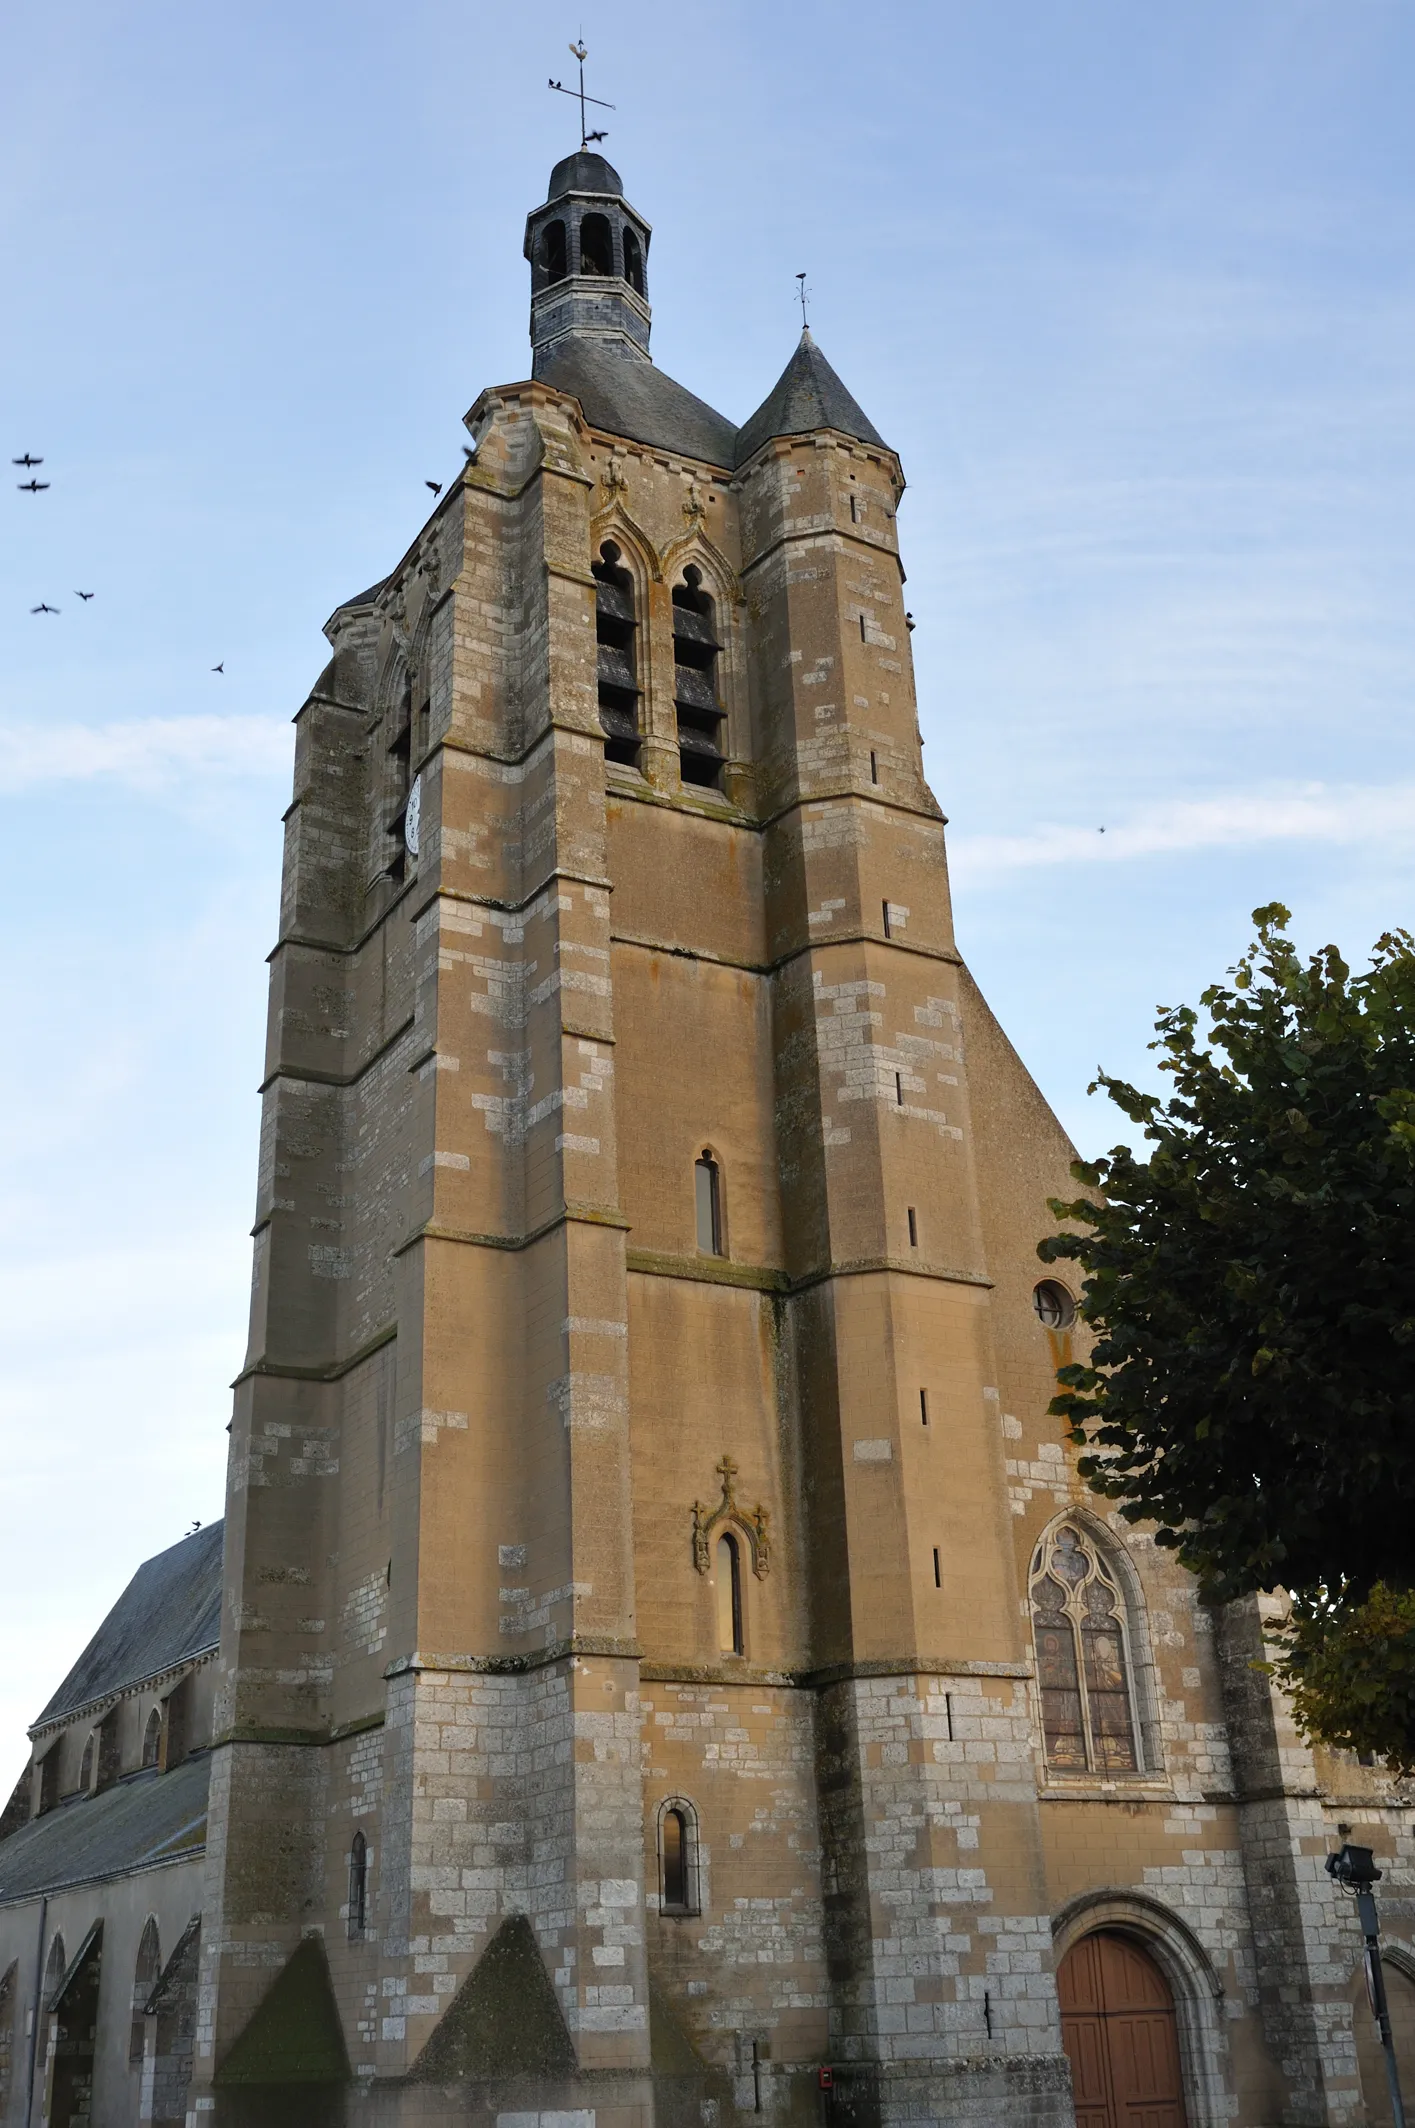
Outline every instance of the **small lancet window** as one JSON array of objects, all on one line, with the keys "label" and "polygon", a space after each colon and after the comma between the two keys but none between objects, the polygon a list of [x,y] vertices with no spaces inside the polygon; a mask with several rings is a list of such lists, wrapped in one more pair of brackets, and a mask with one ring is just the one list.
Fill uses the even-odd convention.
[{"label": "small lancet window", "polygon": [[91,1731],[85,1743],[82,1755],[79,1776],[79,1788],[84,1792],[92,1791],[99,1740],[99,1733],[96,1729]]},{"label": "small lancet window", "polygon": [[701,1254],[720,1256],[724,1254],[720,1170],[710,1151],[705,1149],[695,1162],[695,1198],[697,1247]]},{"label": "small lancet window", "polygon": [[608,218],[599,212],[585,215],[580,226],[580,270],[582,274],[612,277],[614,273],[612,232]]},{"label": "small lancet window", "polygon": [[633,229],[626,226],[623,231],[624,277],[635,292],[642,297],[645,293],[644,255],[639,237]]},{"label": "small lancet window", "polygon": [[1124,1600],[1118,1585],[1094,1544],[1080,1529],[1067,1522],[1051,1533],[1034,1558],[1030,1588],[1047,1763],[1061,1771],[1107,1773],[1139,1771],[1130,1651]]},{"label": "small lancet window", "polygon": [[366,1934],[368,1907],[368,1852],[366,1839],[361,1831],[356,1831],[351,1844],[349,1863],[348,1932],[351,1941]]},{"label": "small lancet window", "polygon": [[716,1587],[719,1648],[725,1654],[741,1655],[744,1651],[741,1564],[740,1548],[736,1537],[729,1532],[719,1536],[716,1548]]},{"label": "small lancet window", "polygon": [[567,247],[566,226],[563,220],[556,219],[546,224],[541,231],[536,244],[536,262],[541,286],[551,286],[567,277]]},{"label": "small lancet window", "polygon": [[664,1811],[660,1824],[661,1858],[661,1912],[687,1914],[697,1910],[692,1887],[691,1832],[686,1811],[676,1806]]},{"label": "small lancet window", "polygon": [[141,1765],[145,1768],[155,1768],[160,1764],[162,1729],[162,1716],[159,1708],[152,1708],[144,1732]]},{"label": "small lancet window", "polygon": [[721,742],[725,713],[719,701],[716,667],[721,647],[716,634],[713,599],[703,590],[700,569],[690,565],[672,592],[675,670],[675,698],[682,783],[720,789],[723,757]]},{"label": "small lancet window", "polygon": [[620,549],[612,542],[606,542],[591,569],[596,585],[596,622],[599,718],[604,737],[606,760],[630,767],[638,767],[641,744],[636,658],[636,632],[633,579],[621,565]]}]

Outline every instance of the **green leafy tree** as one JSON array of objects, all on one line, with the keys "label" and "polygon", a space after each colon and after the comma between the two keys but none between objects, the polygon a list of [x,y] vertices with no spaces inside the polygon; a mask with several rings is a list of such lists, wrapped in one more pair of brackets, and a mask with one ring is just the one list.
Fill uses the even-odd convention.
[{"label": "green leafy tree", "polygon": [[[1075,1260],[1085,1275],[1079,1311],[1096,1335],[1089,1361],[1062,1368],[1053,1410],[1069,1422],[1087,1482],[1130,1520],[1152,1522],[1214,1601],[1283,1586],[1295,1602],[1282,1673],[1309,1732],[1343,1744],[1357,1733],[1400,1765],[1415,1759],[1415,1714],[1408,1675],[1415,1627],[1415,1077],[1415,939],[1402,930],[1378,940],[1367,971],[1355,976],[1332,945],[1304,961],[1287,936],[1288,912],[1277,904],[1254,912],[1258,941],[1224,983],[1203,992],[1207,1034],[1189,1006],[1161,1010],[1154,1046],[1172,1083],[1167,1099],[1102,1074],[1097,1082],[1144,1133],[1147,1158],[1124,1146],[1072,1171],[1092,1194],[1050,1208],[1073,1228],[1040,1244],[1044,1261]],[[1342,1649],[1363,1679],[1361,1704],[1340,1705]]]}]

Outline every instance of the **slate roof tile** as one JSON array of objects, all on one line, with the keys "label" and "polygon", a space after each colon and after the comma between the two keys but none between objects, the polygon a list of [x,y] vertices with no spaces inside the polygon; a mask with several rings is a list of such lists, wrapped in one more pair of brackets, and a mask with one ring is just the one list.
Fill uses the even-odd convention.
[{"label": "slate roof tile", "polygon": [[206,1753],[195,1754],[169,1773],[146,1770],[94,1795],[75,1795],[0,1842],[0,1904],[32,1898],[70,1884],[81,1884],[202,1852],[205,1839],[210,1760]]},{"label": "slate roof tile", "polygon": [[35,1728],[90,1702],[170,1668],[219,1642],[223,1524],[218,1520],[142,1564],[36,1722]]}]

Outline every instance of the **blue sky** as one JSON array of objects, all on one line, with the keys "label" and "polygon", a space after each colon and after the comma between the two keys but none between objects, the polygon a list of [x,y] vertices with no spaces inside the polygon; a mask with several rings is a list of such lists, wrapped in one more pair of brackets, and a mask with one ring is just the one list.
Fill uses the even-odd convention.
[{"label": "blue sky", "polygon": [[570,108],[544,88],[581,24],[628,194],[651,221],[655,358],[736,420],[762,399],[795,343],[794,273],[808,270],[819,342],[907,468],[901,521],[930,779],[949,815],[960,940],[1006,1027],[1082,1147],[1110,1143],[1116,1123],[1084,1090],[1095,1065],[1142,1074],[1154,1006],[1195,994],[1235,958],[1256,903],[1285,899],[1304,943],[1336,937],[1352,956],[1414,912],[1412,375],[1415,14],[1396,0],[1192,0],[1170,11],[1100,0],[589,8],[287,4],[53,3],[9,15],[0,157],[6,331],[0,338],[0,450],[45,455],[46,495],[0,490],[0,778],[10,838],[0,1073],[0,1792],[23,1760],[23,1730],[139,1559],[221,1512],[228,1388],[243,1353],[264,1004],[294,712],[322,662],[321,622],[400,555],[460,455],[460,417],[483,386],[527,373],[523,218],[574,135]]}]

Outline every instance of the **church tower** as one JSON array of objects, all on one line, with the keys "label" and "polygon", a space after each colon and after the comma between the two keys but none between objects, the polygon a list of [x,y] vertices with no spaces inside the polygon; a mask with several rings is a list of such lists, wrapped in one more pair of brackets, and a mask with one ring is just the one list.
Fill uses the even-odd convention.
[{"label": "church tower", "polygon": [[[333,656],[300,713],[271,994],[250,1343],[234,1415],[192,2121],[701,2128],[763,2113],[781,2122],[1070,2124],[1073,2104],[1055,1967],[1092,1900],[1158,1884],[1186,1913],[1167,1952],[1149,1894],[1105,1925],[1152,1952],[1176,2045],[1223,2118],[1261,2119],[1222,2095],[1278,2089],[1258,2000],[1213,1635],[1172,1564],[1093,1515],[1047,1406],[1073,1303],[1034,1258],[1070,1149],[959,961],[950,912],[942,812],[924,777],[897,535],[902,468],[807,331],[758,411],[738,428],[661,372],[649,357],[648,226],[601,155],[562,160],[530,221],[532,375],[476,399],[467,466],[392,572],[328,621]],[[1236,1976],[1222,2032],[1203,1978],[1184,2010],[1184,1957]]]}]

